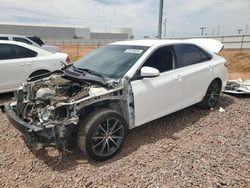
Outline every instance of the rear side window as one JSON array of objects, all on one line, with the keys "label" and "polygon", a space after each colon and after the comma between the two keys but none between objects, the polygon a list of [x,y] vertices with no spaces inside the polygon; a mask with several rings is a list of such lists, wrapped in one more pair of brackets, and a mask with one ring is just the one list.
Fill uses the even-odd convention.
[{"label": "rear side window", "polygon": [[181,61],[179,61],[177,66],[180,67],[182,67],[198,63],[205,61],[212,59],[211,58],[205,51],[198,47],[194,45],[188,44],[182,44],[180,45],[176,45],[175,47],[181,57],[180,58]]},{"label": "rear side window", "polygon": [[9,40],[8,37],[0,37],[0,40]]},{"label": "rear side window", "polygon": [[11,58],[12,52],[11,45],[1,44],[0,45],[0,60],[12,59]]},{"label": "rear side window", "polygon": [[13,40],[18,42],[22,42],[28,44],[33,44],[28,40],[23,38],[17,37],[13,37]]},{"label": "rear side window", "polygon": [[15,59],[23,58],[27,58],[36,57],[38,53],[31,50],[20,46],[14,45],[4,44],[0,44],[0,60]]},{"label": "rear side window", "polygon": [[39,37],[35,36],[31,37],[28,37],[28,38],[36,43],[41,46],[45,44],[44,43]]},{"label": "rear side window", "polygon": [[35,57],[37,56],[37,52],[31,50],[20,46],[14,45],[12,45],[13,53],[17,58],[28,58]]}]

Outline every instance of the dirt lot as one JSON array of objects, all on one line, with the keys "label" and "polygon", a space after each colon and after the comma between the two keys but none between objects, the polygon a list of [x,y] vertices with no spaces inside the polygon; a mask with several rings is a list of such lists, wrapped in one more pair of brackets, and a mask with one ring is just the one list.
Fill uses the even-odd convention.
[{"label": "dirt lot", "polygon": [[225,50],[226,51],[222,51],[220,54],[228,60],[229,64],[228,71],[229,69],[229,78],[232,79],[236,79],[241,78],[246,79],[250,79],[250,50],[241,51]]},{"label": "dirt lot", "polygon": [[[42,188],[53,187],[104,187],[108,186],[127,187],[230,187],[250,187],[250,98],[239,98],[223,95],[219,103],[216,108],[210,111],[202,110],[195,106],[186,109],[162,118],[130,132],[127,140],[121,152],[114,158],[105,162],[97,162],[87,159],[77,148],[73,148],[73,153],[66,154],[59,166],[55,166],[57,152],[51,149],[46,152],[32,153],[26,146],[20,135],[8,122],[4,114],[0,113],[1,134],[0,135],[0,187],[38,187]],[[218,112],[219,107],[223,107],[227,112]]]}]

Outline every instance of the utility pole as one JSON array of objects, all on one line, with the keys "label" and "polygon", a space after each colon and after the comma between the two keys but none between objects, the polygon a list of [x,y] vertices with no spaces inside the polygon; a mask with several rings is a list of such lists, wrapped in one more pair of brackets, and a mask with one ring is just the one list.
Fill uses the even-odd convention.
[{"label": "utility pole", "polygon": [[159,15],[158,30],[158,39],[161,39],[162,27],[162,22],[163,8],[163,0],[160,0],[159,9]]},{"label": "utility pole", "polygon": [[205,35],[204,34],[204,31],[206,28],[207,27],[203,27],[199,28],[201,29],[201,36]]},{"label": "utility pole", "polygon": [[212,34],[213,35],[215,35],[215,29],[213,29]]},{"label": "utility pole", "polygon": [[245,32],[247,35],[248,29],[248,24],[246,24],[245,28]]},{"label": "utility pole", "polygon": [[164,38],[166,38],[166,28],[167,18],[165,18],[163,23],[164,27]]},{"label": "utility pole", "polygon": [[217,26],[217,35],[221,34],[220,33],[220,26]]},{"label": "utility pole", "polygon": [[237,30],[238,32],[239,35],[242,31],[242,29],[239,29]]}]

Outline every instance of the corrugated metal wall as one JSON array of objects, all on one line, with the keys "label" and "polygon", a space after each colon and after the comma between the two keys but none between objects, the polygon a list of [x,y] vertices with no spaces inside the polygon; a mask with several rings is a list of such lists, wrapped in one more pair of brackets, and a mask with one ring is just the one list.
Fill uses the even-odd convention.
[{"label": "corrugated metal wall", "polygon": [[107,31],[106,32],[106,28],[92,29],[88,28],[84,28],[78,27],[80,28],[70,27],[64,27],[42,26],[20,25],[12,25],[0,24],[0,34],[11,34],[29,36],[34,36],[34,35],[42,38],[42,39],[50,41],[54,39],[58,41],[61,40],[61,42],[76,38],[85,39],[100,40],[98,39],[104,40],[111,39],[120,40],[124,40],[129,38],[132,32],[132,28],[111,28]]},{"label": "corrugated metal wall", "polygon": [[54,27],[32,26],[14,25],[0,25],[0,33],[3,34],[12,34],[30,36],[38,36],[42,38],[65,38],[65,37],[69,38],[73,38],[75,34],[75,30],[74,28],[58,27]]}]

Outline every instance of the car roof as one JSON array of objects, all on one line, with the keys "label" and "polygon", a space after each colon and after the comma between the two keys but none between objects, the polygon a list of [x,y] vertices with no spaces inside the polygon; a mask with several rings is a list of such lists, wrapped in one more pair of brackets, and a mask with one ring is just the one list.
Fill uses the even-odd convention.
[{"label": "car roof", "polygon": [[166,40],[168,39],[164,40],[166,39],[152,40],[148,39],[146,40],[133,40],[121,41],[112,43],[110,44],[117,45],[131,45],[146,46],[150,46],[148,47],[155,45],[169,44],[178,43],[184,42],[185,41],[177,40]]},{"label": "car roof", "polygon": [[11,34],[0,34],[0,37],[19,37],[26,38],[26,36],[19,35]]},{"label": "car roof", "polygon": [[32,50],[38,52],[40,54],[44,54],[48,55],[49,54],[54,54],[50,52],[35,46],[31,45],[21,42],[14,41],[4,40],[0,40],[0,44],[9,44],[21,46]]},{"label": "car roof", "polygon": [[165,39],[151,40],[150,39],[144,40],[132,40],[116,42],[112,43],[112,45],[131,45],[146,46],[150,47],[155,46],[165,45],[178,44],[191,44],[196,45],[206,50],[214,53],[218,53],[223,49],[224,45],[219,41],[213,39],[205,38],[190,38],[192,39],[178,40]]}]

